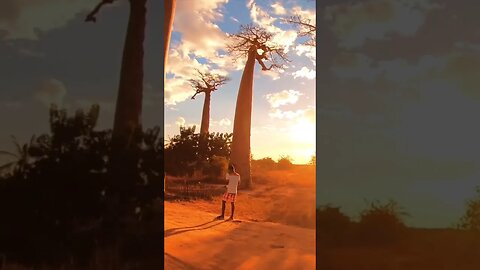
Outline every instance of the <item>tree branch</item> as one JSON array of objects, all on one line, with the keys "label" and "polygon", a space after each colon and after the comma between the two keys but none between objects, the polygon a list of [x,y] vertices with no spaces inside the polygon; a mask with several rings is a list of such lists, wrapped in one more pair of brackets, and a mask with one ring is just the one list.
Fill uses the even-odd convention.
[{"label": "tree branch", "polygon": [[86,22],[90,22],[90,21],[95,23],[96,21],[96,16],[97,14],[103,6],[104,5],[108,4],[112,4],[112,3],[117,0],[102,0],[101,2],[97,4],[95,8],[86,16],[85,20]]}]

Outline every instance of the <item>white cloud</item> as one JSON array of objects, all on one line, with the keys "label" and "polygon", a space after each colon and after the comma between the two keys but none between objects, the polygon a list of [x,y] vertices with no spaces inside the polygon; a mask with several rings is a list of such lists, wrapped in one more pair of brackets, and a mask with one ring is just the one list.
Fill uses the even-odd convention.
[{"label": "white cloud", "polygon": [[311,80],[316,78],[316,74],[315,70],[311,70],[306,67],[302,67],[301,69],[294,72],[291,74],[295,77],[293,78],[306,78]]},{"label": "white cloud", "polygon": [[268,31],[274,34],[273,39],[272,37],[272,42],[284,47],[285,47],[285,52],[288,52],[291,46],[293,46],[295,41],[297,37],[297,34],[295,30],[284,30],[278,27],[274,24],[278,19],[272,16],[265,10],[254,1],[250,1],[248,5],[247,5],[250,9],[250,16],[253,22],[264,28]]},{"label": "white cloud", "polygon": [[181,117],[178,117],[176,121],[175,122],[176,125],[179,126],[185,126],[186,121],[185,118]]},{"label": "white cloud", "polygon": [[226,127],[231,126],[232,122],[231,120],[227,118],[224,118],[217,121],[213,120],[210,121],[210,126],[215,126]]},{"label": "white cloud", "polygon": [[283,90],[283,91],[271,94],[267,94],[266,97],[267,101],[268,101],[272,108],[277,108],[284,105],[290,104],[294,104],[299,100],[299,96],[304,95],[298,91],[294,90]]},{"label": "white cloud", "polygon": [[275,14],[278,15],[285,15],[287,13],[286,9],[282,6],[280,2],[277,2],[271,5],[271,6],[273,9]]},{"label": "white cloud", "polygon": [[224,118],[220,120],[219,123],[220,126],[230,126],[232,124],[231,120],[228,119],[228,118]]},{"label": "white cloud", "polygon": [[64,102],[64,98],[67,92],[64,83],[58,80],[54,79],[49,79],[47,80],[43,80],[40,84],[38,91],[34,94],[36,99],[43,103],[46,107],[50,107],[52,103],[60,106],[62,106]]}]

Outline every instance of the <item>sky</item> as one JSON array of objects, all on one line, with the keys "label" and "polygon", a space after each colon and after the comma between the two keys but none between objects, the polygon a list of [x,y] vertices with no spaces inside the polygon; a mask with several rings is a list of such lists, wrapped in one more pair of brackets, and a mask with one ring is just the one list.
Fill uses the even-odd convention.
[{"label": "sky", "polygon": [[195,92],[188,83],[189,79],[195,78],[197,69],[228,76],[231,80],[212,94],[209,132],[233,133],[233,124],[236,100],[241,77],[246,59],[236,61],[224,52],[229,41],[228,35],[238,32],[241,24],[255,24],[263,27],[273,34],[275,43],[284,46],[291,62],[281,71],[262,71],[260,65],[256,63],[254,76],[251,142],[251,151],[254,159],[270,157],[276,160],[283,156],[290,156],[294,163],[307,163],[315,153],[315,47],[303,45],[306,39],[297,37],[296,28],[282,22],[282,18],[298,14],[310,19],[313,24],[315,20],[315,2],[306,0],[291,0],[275,1],[259,0],[255,1],[233,0],[186,0],[178,1],[174,23],[165,84],[165,134],[167,139],[179,133],[179,126],[194,126],[199,131],[204,100],[204,94],[198,95],[193,101],[191,98]]},{"label": "sky", "polygon": [[455,224],[464,213],[466,200],[474,196],[475,186],[480,185],[480,126],[478,122],[480,110],[480,36],[478,10],[476,1],[386,0],[368,1],[318,1],[317,116],[317,204],[331,203],[338,206],[351,216],[358,217],[359,212],[366,207],[365,201],[395,199],[411,216],[404,219],[410,226],[425,227],[449,227]]}]

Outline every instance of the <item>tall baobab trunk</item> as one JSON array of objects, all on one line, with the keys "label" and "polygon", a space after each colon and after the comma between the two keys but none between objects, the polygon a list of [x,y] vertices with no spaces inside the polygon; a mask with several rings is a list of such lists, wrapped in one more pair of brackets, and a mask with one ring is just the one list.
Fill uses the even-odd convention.
[{"label": "tall baobab trunk", "polygon": [[205,91],[205,97],[202,116],[200,131],[199,144],[199,155],[201,159],[202,159],[206,158],[207,150],[208,137],[209,127],[210,113],[211,91]]},{"label": "tall baobab trunk", "polygon": [[146,16],[146,4],[147,0],[130,0],[130,13],[127,31],[123,53],[122,65],[120,73],[120,82],[118,92],[112,138],[112,151],[111,162],[114,185],[124,191],[128,191],[131,180],[129,176],[134,170],[136,165],[135,158],[132,153],[136,143],[136,134],[141,128],[141,124],[143,89],[143,44],[145,36]]},{"label": "tall baobab trunk", "polygon": [[208,133],[209,129],[210,111],[211,93],[210,91],[206,91],[205,93],[205,97],[203,109],[201,125],[200,132],[200,134],[204,135]]},{"label": "tall baobab trunk", "polygon": [[165,67],[167,63],[169,47],[171,35],[171,31],[173,26],[174,16],[176,8],[176,0],[164,0],[165,13],[164,24],[164,31],[165,35],[164,44],[164,67]]},{"label": "tall baobab trunk", "polygon": [[231,161],[235,166],[237,171],[240,175],[243,185],[249,189],[252,185],[250,166],[251,152],[250,146],[251,124],[252,109],[253,87],[253,79],[255,63],[256,49],[253,45],[249,51],[245,68],[243,72],[237,98],[234,122],[232,143],[231,156]]}]

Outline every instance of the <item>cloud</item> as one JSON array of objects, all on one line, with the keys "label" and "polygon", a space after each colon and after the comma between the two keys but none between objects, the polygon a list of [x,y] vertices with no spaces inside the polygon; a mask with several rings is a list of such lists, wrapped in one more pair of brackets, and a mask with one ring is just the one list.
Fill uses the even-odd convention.
[{"label": "cloud", "polygon": [[299,56],[305,55],[308,58],[312,61],[312,64],[316,65],[316,48],[317,47],[300,44],[295,47],[296,54]]},{"label": "cloud", "polygon": [[186,121],[185,118],[181,117],[178,117],[176,121],[175,122],[176,125],[179,126],[185,126]]},{"label": "cloud", "polygon": [[271,5],[271,6],[273,9],[275,14],[278,15],[283,15],[287,14],[287,12],[285,8],[280,4],[282,3],[277,2]]},{"label": "cloud", "polygon": [[35,98],[45,105],[45,106],[50,108],[51,104],[55,104],[60,106],[63,105],[65,96],[67,91],[65,85],[61,81],[54,79],[49,79],[41,82],[38,90],[35,94]]},{"label": "cloud", "polygon": [[213,120],[210,121],[210,126],[215,126],[226,127],[231,126],[232,122],[230,119],[226,118],[223,118],[217,121]]},{"label": "cloud", "polygon": [[298,101],[299,97],[299,96],[304,95],[298,91],[294,90],[283,90],[283,91],[271,94],[268,94],[265,96],[272,108],[277,108],[283,105],[290,104],[294,104]]},{"label": "cloud", "polygon": [[293,73],[292,74],[296,80],[296,78],[306,78],[311,80],[315,79],[316,75],[316,74],[315,70],[311,70],[306,67],[302,67],[301,69],[296,71]]},{"label": "cloud", "polygon": [[281,46],[285,47],[285,52],[289,52],[291,46],[293,46],[297,36],[296,30],[284,30],[278,27],[274,23],[279,19],[272,16],[265,10],[254,1],[250,1],[247,5],[250,10],[250,16],[253,22],[264,28],[269,32],[273,33],[274,35],[272,39],[272,42]]},{"label": "cloud", "polygon": [[224,118],[220,120],[219,123],[220,126],[230,126],[232,122],[228,118]]},{"label": "cloud", "polygon": [[202,57],[214,63],[216,58],[220,58],[218,51],[224,49],[226,44],[227,36],[218,26],[216,22],[223,19],[223,15],[218,10],[224,4],[228,2],[227,0],[187,0],[185,1],[178,1],[176,10],[175,19],[173,27],[173,31],[181,33],[181,43],[178,48],[182,50],[185,55],[193,54],[198,57]]},{"label": "cloud", "polygon": [[424,22],[426,11],[440,7],[437,5],[433,5],[427,0],[415,0],[411,1],[403,0],[399,1],[393,0],[384,0],[376,1],[370,0],[351,5],[347,4],[343,4],[327,7],[325,11],[325,19],[332,23],[331,27],[333,31],[339,39],[339,46],[346,48],[354,48],[361,47],[367,39],[374,40],[382,40],[387,39],[389,34],[395,33],[405,36],[413,36]]},{"label": "cloud", "polygon": [[92,9],[99,0],[71,0],[67,1],[61,0],[2,0],[0,3],[0,29],[7,32],[6,38],[11,39],[29,39],[34,40],[38,38],[38,32],[44,32],[65,26],[67,22],[75,17],[79,13]]}]

